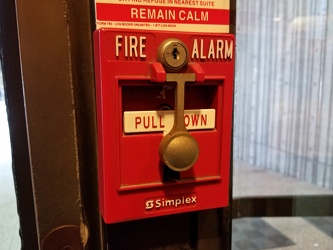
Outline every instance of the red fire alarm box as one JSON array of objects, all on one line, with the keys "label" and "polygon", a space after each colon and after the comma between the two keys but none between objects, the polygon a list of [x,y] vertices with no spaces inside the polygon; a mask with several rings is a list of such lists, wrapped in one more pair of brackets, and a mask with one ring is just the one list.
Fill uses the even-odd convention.
[{"label": "red fire alarm box", "polygon": [[[139,5],[133,5],[129,2],[97,1],[96,6],[97,29],[94,34],[97,114],[98,121],[99,183],[99,195],[101,213],[106,223],[111,223],[185,212],[228,206],[230,170],[235,43],[233,35],[226,33],[229,20],[229,11],[225,1],[209,1],[212,6],[221,5],[218,9],[211,6],[180,6],[169,1],[159,1],[157,6],[142,0]],[[194,4],[208,4],[208,1],[190,1]]]}]

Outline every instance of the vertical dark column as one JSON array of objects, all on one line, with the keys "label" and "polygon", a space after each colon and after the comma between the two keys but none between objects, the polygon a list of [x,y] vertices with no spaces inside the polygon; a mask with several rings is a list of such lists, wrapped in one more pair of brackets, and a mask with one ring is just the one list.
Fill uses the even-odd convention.
[{"label": "vertical dark column", "polygon": [[31,174],[30,173],[30,162],[28,146],[28,141],[26,123],[24,105],[24,96],[22,87],[22,83],[20,61],[18,41],[16,17],[15,1],[0,0],[0,53],[1,59],[7,109],[10,134],[12,157],[12,164],[18,205],[18,212],[20,219],[20,233],[22,244],[22,249],[38,249],[38,243],[37,236],[35,211],[33,198]]},{"label": "vertical dark column", "polygon": [[95,116],[94,95],[94,79],[92,53],[92,29],[93,17],[90,0],[78,3],[71,1],[20,1],[16,2],[0,0],[1,53],[4,79],[13,158],[13,167],[15,179],[22,240],[22,249],[33,249],[78,246],[90,249],[103,249],[100,218],[98,206]]},{"label": "vertical dark column", "polygon": [[83,220],[89,229],[89,237],[86,245],[88,249],[103,249],[102,242],[103,242],[101,230],[102,224],[99,209],[98,197],[97,158],[96,120],[94,70],[93,62],[92,33],[94,29],[94,9],[91,1],[68,1],[69,38],[71,45],[71,51],[72,73],[76,121],[76,125],[79,165],[79,178],[81,190],[81,199],[83,210]]}]

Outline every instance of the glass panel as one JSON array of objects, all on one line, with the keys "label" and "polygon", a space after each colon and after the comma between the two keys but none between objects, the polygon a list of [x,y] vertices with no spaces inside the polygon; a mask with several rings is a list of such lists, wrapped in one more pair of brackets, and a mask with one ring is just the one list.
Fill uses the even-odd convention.
[{"label": "glass panel", "polygon": [[[304,196],[333,197],[333,0],[275,0],[271,1],[261,0],[237,0],[237,24],[236,28],[237,50],[236,88],[235,97],[234,160],[234,181],[233,192],[234,204],[244,198],[256,203],[258,196],[267,200],[263,204],[276,204],[280,207],[287,206],[286,202],[276,203],[271,199],[290,196],[291,215],[304,214],[311,215],[312,211],[305,213],[306,208],[297,199]],[[305,249],[316,247],[320,249],[330,249],[333,244],[332,203],[332,198],[326,207],[316,209],[317,213],[328,217],[258,218],[243,218],[233,220],[233,249],[288,249]],[[277,207],[256,208],[263,211],[262,216],[279,216]],[[237,217],[242,217],[242,211],[234,211]]]},{"label": "glass panel", "polygon": [[0,60],[0,249],[10,249],[8,250],[20,249],[21,244],[19,234],[19,218],[17,212],[17,208],[16,199],[13,176],[12,167],[10,142],[8,125],[6,108],[4,96],[4,90],[2,70]]},{"label": "glass panel", "polygon": [[257,0],[245,1],[238,1],[237,46],[238,51],[237,55],[238,65],[236,80],[235,159],[250,165],[280,173],[322,187],[333,190],[333,86],[332,82],[333,74],[332,66],[333,54],[333,5],[326,0],[272,1]]}]

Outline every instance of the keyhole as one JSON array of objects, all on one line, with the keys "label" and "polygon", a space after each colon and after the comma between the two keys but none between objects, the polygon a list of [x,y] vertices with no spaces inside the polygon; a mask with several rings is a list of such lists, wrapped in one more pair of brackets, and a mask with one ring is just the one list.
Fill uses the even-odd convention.
[{"label": "keyhole", "polygon": [[173,57],[173,59],[178,60],[179,58],[179,53],[177,47],[178,46],[174,46],[172,53]]},{"label": "keyhole", "polygon": [[188,58],[188,50],[184,42],[175,38],[171,38],[162,42],[158,49],[157,56],[158,61],[163,65],[167,73],[168,72],[179,72],[184,68],[187,66]]}]

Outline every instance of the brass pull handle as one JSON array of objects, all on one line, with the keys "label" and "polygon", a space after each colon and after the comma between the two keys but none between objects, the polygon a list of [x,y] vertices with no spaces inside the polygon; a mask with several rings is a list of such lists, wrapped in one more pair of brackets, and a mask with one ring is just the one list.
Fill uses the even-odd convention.
[{"label": "brass pull handle", "polygon": [[[159,147],[159,152],[161,160],[165,164],[171,169],[175,171],[184,171],[189,169],[194,165],[198,158],[199,152],[199,146],[195,138],[190,135],[185,127],[184,118],[184,109],[185,87],[185,82],[193,82],[197,79],[195,73],[166,73],[166,82],[176,82],[175,101],[175,106],[174,123],[173,127],[169,133],[163,137]],[[158,53],[158,59],[162,64],[167,72],[176,72],[181,70],[187,65],[188,59],[186,45],[181,41],[177,39],[168,39],[161,44]]]},{"label": "brass pull handle", "polygon": [[171,169],[175,171],[184,171],[190,169],[198,159],[199,151],[199,146],[195,138],[190,135],[187,130],[185,126],[184,119],[184,102],[185,82],[190,81],[195,81],[195,73],[178,73],[166,73],[166,82],[176,82],[175,105],[175,114],[174,123],[173,127],[169,133],[163,137],[159,147],[159,152],[161,160],[165,164]]}]

